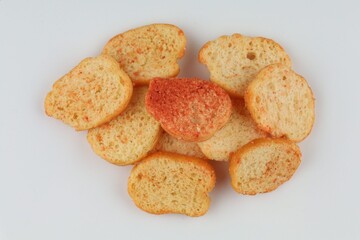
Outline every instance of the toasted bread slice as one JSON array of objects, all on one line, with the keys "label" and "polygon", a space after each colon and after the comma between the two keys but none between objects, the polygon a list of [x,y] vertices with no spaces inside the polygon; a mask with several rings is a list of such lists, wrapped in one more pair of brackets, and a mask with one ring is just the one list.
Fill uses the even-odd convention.
[{"label": "toasted bread slice", "polygon": [[229,170],[231,179],[231,183],[234,190],[240,193],[248,195],[254,195],[260,193],[264,193],[272,191],[291,178],[297,169],[301,162],[301,153],[299,147],[294,143],[285,139],[276,139],[264,138],[262,139],[257,139],[241,148],[234,154],[230,158]]},{"label": "toasted bread slice", "polygon": [[67,74],[55,82],[51,90],[46,97],[45,102],[45,110],[47,115],[56,118],[73,127],[77,130],[86,130],[100,125],[109,121],[123,111],[129,103],[132,93],[132,84],[130,79],[125,72],[121,70],[117,62],[112,57],[104,55],[85,59]]},{"label": "toasted bread slice", "polygon": [[164,132],[160,138],[156,147],[155,148],[156,151],[162,151],[176,153],[188,156],[196,157],[201,158],[206,158],[205,156],[200,149],[198,145],[194,142],[190,142],[181,140],[174,137],[165,132]]},{"label": "toasted bread slice", "polygon": [[177,60],[183,56],[185,51],[186,39],[183,31],[174,25],[166,24],[152,24],[127,31],[112,38],[105,46],[102,53],[108,54],[115,58],[123,69],[128,74],[135,84],[148,84],[151,79],[155,77],[175,77],[179,72],[179,67]]},{"label": "toasted bread slice", "polygon": [[231,102],[230,98],[226,92],[214,83],[194,78],[181,78],[165,79],[157,78],[151,81],[148,93],[146,97],[146,108],[160,123],[164,130],[173,136],[181,140],[197,142],[209,139],[214,133],[225,125],[231,114]]},{"label": "toasted bread slice", "polygon": [[[207,158],[214,160],[221,161],[228,161],[230,154],[234,152],[241,147],[246,144],[255,139],[259,138],[263,138],[267,136],[267,134],[259,129],[257,127],[255,123],[251,118],[250,114],[243,112],[246,112],[244,104],[244,101],[239,99],[240,100],[233,101],[233,111],[231,116],[229,120],[223,128],[218,131],[209,139],[205,141],[197,143],[198,145]],[[242,111],[238,111],[239,108]]]},{"label": "toasted bread slice", "polygon": [[139,160],[145,156],[154,148],[161,133],[161,129],[160,125],[151,115],[147,113],[145,106],[145,96],[149,87],[144,86],[142,87],[135,87],[133,96],[130,103],[124,112],[108,123],[93,129],[89,130],[87,138],[94,152],[101,157],[111,163],[118,165],[126,165],[131,164]]},{"label": "toasted bread slice", "polygon": [[275,137],[285,137],[293,141],[300,142],[310,133],[314,122],[315,114],[313,94],[305,79],[285,65],[279,64],[274,64],[264,68],[255,78],[250,84],[246,92],[245,97],[246,106],[253,118],[260,128],[269,133]]},{"label": "toasted bread slice", "polygon": [[287,66],[291,67],[291,61],[289,57],[281,46],[273,40],[260,37],[248,37],[238,34],[234,34],[230,36],[222,36],[215,40],[207,43],[202,47],[199,53],[199,61],[207,66],[210,72],[210,80],[218,84],[226,90],[232,97],[243,97],[245,91],[248,84],[257,73],[264,67],[273,63],[282,63]]},{"label": "toasted bread slice", "polygon": [[203,215],[207,212],[210,205],[210,200],[208,193],[214,188],[216,179],[213,167],[205,160],[198,158],[190,157],[173,153],[157,152],[147,157],[139,163],[132,169],[131,174],[128,180],[128,193],[138,207],[147,212],[155,214],[175,213],[184,214],[190,216],[199,216]]}]

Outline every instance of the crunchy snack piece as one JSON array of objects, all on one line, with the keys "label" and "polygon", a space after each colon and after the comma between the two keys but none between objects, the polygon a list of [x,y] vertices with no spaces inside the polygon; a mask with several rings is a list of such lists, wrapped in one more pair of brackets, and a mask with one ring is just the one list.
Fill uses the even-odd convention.
[{"label": "crunchy snack piece", "polygon": [[109,121],[123,111],[129,102],[132,94],[132,84],[130,79],[125,72],[121,70],[117,62],[110,56],[103,55],[97,57],[87,58],[82,61],[73,69],[67,74],[55,82],[52,89],[45,98],[45,108],[46,114],[62,121],[78,130],[86,130],[100,125]]},{"label": "crunchy snack piece", "polygon": [[132,170],[128,182],[128,193],[138,207],[147,212],[155,214],[175,213],[184,214],[190,216],[200,216],[206,213],[210,205],[210,199],[208,195],[215,185],[215,173],[213,168],[206,160],[172,153],[158,152],[147,157],[136,165]]},{"label": "crunchy snack piece", "polygon": [[164,79],[156,78],[150,82],[149,92],[146,97],[146,108],[160,123],[164,130],[174,137],[187,141],[192,141],[196,142],[208,139],[218,130],[225,125],[229,118],[231,113],[231,102],[230,98],[225,91],[215,84],[210,82],[194,78],[168,79]]},{"label": "crunchy snack piece", "polygon": [[270,134],[275,137],[285,137],[293,141],[299,142],[306,138],[311,131],[315,118],[314,99],[313,94],[305,79],[286,66],[281,64],[273,64],[263,69],[249,85],[245,95],[245,100],[247,108],[255,121],[259,127]]},{"label": "crunchy snack piece", "polygon": [[115,58],[123,69],[130,77],[135,84],[148,84],[151,79],[155,77],[175,77],[179,72],[179,67],[177,60],[183,56],[185,51],[186,39],[183,31],[174,25],[166,24],[152,24],[127,31],[112,38],[105,46],[103,50],[103,54],[108,54]]},{"label": "crunchy snack piece", "polygon": [[142,87],[135,87],[133,96],[126,110],[117,117],[108,123],[92,129],[88,133],[87,138],[91,146],[95,153],[111,163],[118,165],[126,165],[131,164],[139,160],[145,156],[154,148],[161,133],[161,129],[160,124],[145,110],[145,98],[148,88],[149,87],[144,86]]},{"label": "crunchy snack piece", "polygon": [[265,138],[261,139],[257,139],[241,148],[234,154],[230,158],[229,170],[231,179],[231,184],[235,191],[243,194],[252,195],[269,192],[274,190],[292,177],[301,162],[301,153],[299,147],[294,143],[285,139],[276,139]]}]

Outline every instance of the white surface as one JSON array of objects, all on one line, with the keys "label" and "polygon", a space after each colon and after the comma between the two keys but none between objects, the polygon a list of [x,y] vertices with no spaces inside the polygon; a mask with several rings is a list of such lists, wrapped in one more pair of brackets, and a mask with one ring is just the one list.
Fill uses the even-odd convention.
[{"label": "white surface", "polygon": [[[0,0],[0,208],[0,238],[5,240],[26,239],[108,239],[264,239],[360,239],[360,156],[359,152],[360,118],[360,86],[359,71],[360,41],[360,6],[356,1],[337,3],[333,1],[264,2],[256,1],[220,1],[216,4],[191,1],[153,1],[143,2],[131,1],[127,4],[115,1],[111,4],[67,1],[21,1]],[[226,165],[217,163],[218,180],[215,191],[211,194],[212,202],[208,215],[198,218],[191,218],[179,215],[151,215],[137,209],[128,196],[126,188],[130,167],[117,167],[103,161],[92,152],[85,138],[85,132],[79,133],[58,121],[44,115],[43,101],[53,82],[77,64],[82,58],[99,54],[103,46],[113,35],[131,28],[155,22],[174,23],[184,30],[188,40],[186,56],[181,63],[182,76],[208,77],[206,69],[197,62],[197,52],[202,44],[221,35],[237,32],[254,36],[259,35],[276,39],[292,57],[294,69],[307,79],[316,96],[316,121],[312,134],[300,145],[303,152],[303,162],[292,180],[272,193],[249,197],[236,194],[230,187]]]}]

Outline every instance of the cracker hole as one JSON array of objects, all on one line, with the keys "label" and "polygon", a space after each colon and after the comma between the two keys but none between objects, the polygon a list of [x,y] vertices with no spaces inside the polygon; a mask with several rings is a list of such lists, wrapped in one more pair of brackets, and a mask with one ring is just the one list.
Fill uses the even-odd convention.
[{"label": "cracker hole", "polygon": [[250,60],[254,60],[256,57],[255,53],[251,52],[247,53],[247,58]]}]

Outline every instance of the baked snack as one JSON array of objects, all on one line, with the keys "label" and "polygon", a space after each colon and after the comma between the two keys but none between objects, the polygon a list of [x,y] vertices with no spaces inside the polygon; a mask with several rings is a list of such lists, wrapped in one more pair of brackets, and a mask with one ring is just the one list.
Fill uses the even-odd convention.
[{"label": "baked snack", "polygon": [[294,143],[285,139],[276,139],[264,138],[262,139],[257,139],[241,148],[234,154],[230,158],[229,170],[231,179],[231,183],[234,190],[240,193],[248,195],[252,195],[269,192],[274,190],[292,177],[301,162],[301,153],[299,147]]},{"label": "baked snack", "polygon": [[123,111],[129,102],[132,94],[132,84],[130,79],[125,72],[120,69],[118,64],[111,56],[101,55],[102,56],[86,58],[82,61],[67,74],[55,82],[51,90],[46,97],[45,102],[45,111],[47,115],[56,118],[73,127],[77,130],[86,130],[100,125],[109,121]]},{"label": "baked snack", "polygon": [[105,46],[103,50],[103,54],[108,54],[115,58],[119,63],[122,69],[128,74],[135,84],[148,84],[151,79],[155,77],[175,77],[179,72],[179,66],[176,61],[183,56],[185,51],[186,39],[183,31],[174,25],[166,24],[152,24],[149,25],[133,29],[113,37]]},{"label": "baked snack", "polygon": [[156,78],[151,81],[148,93],[146,97],[146,108],[160,123],[162,127],[166,132],[175,137],[182,140],[195,142],[202,141],[210,138],[214,133],[225,125],[229,118],[231,113],[231,102],[230,98],[226,92],[214,83],[194,78],[180,78],[166,79]]},{"label": "baked snack", "polygon": [[126,165],[131,164],[139,160],[145,156],[154,148],[161,133],[161,129],[160,125],[151,115],[147,113],[145,106],[145,96],[149,87],[144,86],[140,87],[135,87],[132,99],[125,111],[117,117],[108,123],[93,129],[89,130],[87,137],[89,143],[96,154],[113,164],[120,165]]},{"label": "baked snack", "polygon": [[315,114],[313,94],[305,79],[285,65],[279,64],[274,64],[263,68],[249,85],[245,95],[246,106],[253,118],[260,128],[269,133],[275,137],[285,137],[293,141],[300,142],[310,133],[314,122]]},{"label": "baked snack", "polygon": [[221,161],[228,161],[230,154],[234,152],[241,147],[251,141],[258,138],[262,138],[267,136],[267,134],[259,129],[257,127],[255,123],[247,112],[245,108],[244,103],[242,99],[237,99],[239,100],[233,101],[233,110],[231,116],[229,120],[223,128],[218,131],[209,139],[205,141],[197,143],[198,145],[207,158],[214,160]]},{"label": "baked snack", "polygon": [[207,42],[201,49],[198,57],[200,62],[206,65],[210,73],[210,80],[218,84],[228,92],[232,97],[243,97],[245,91],[248,84],[257,73],[264,67],[273,63],[282,63],[287,66],[291,67],[291,61],[289,57],[282,47],[273,40],[260,37],[248,37],[238,34],[234,34],[230,36],[222,36],[212,41]]},{"label": "baked snack", "polygon": [[155,214],[176,213],[184,214],[190,216],[200,216],[206,213],[210,205],[210,199],[208,194],[214,187],[216,179],[213,167],[205,160],[172,153],[158,152],[147,157],[136,165],[132,170],[128,182],[128,193],[138,207],[147,212]]},{"label": "baked snack", "polygon": [[157,151],[162,151],[175,153],[182,154],[188,156],[202,158],[206,158],[197,144],[198,143],[185,141],[176,138],[172,136],[165,132],[164,132],[160,138],[155,149]]},{"label": "baked snack", "polygon": [[301,152],[296,143],[306,138],[313,126],[315,115],[313,94],[305,79],[291,70],[291,60],[282,47],[272,40],[260,37],[248,37],[237,34],[222,36],[205,44],[198,53],[198,60],[208,68],[211,82],[193,78],[175,78],[180,71],[178,61],[184,55],[186,39],[182,30],[171,24],[152,24],[130,30],[115,36],[106,43],[100,56],[86,59],[55,83],[45,99],[45,110],[48,115],[61,120],[77,130],[88,130],[87,139],[96,154],[114,165],[134,165],[128,180],[128,193],[137,207],[152,214],[176,213],[194,217],[204,215],[210,207],[210,193],[215,186],[216,178],[214,169],[208,160],[228,161],[232,188],[241,194],[252,195],[273,191],[292,177],[301,162]]}]

